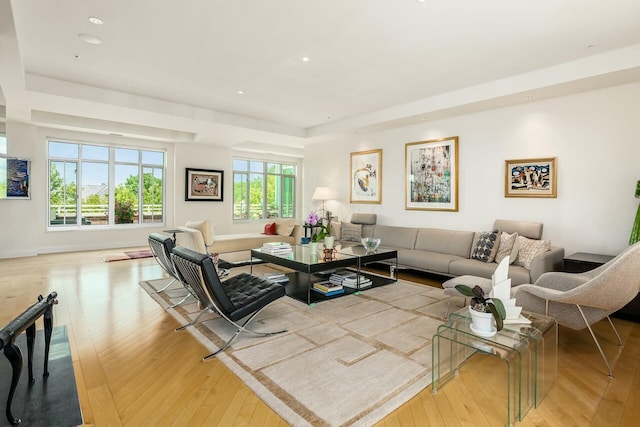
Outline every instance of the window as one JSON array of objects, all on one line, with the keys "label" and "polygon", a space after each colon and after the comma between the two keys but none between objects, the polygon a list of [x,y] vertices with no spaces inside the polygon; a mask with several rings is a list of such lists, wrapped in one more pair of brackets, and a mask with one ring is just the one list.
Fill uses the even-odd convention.
[{"label": "window", "polygon": [[48,146],[49,168],[49,226],[54,227],[87,227],[129,224],[162,223],[164,216],[164,175],[165,153],[158,151],[56,141],[49,141]]},{"label": "window", "polygon": [[296,165],[294,164],[242,159],[233,159],[234,206],[233,220],[258,220],[270,218],[293,218],[295,214],[295,193]]}]

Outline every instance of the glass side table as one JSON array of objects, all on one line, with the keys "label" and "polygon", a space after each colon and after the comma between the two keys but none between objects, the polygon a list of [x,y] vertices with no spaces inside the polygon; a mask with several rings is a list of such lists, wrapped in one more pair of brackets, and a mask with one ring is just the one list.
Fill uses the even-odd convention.
[{"label": "glass side table", "polygon": [[530,320],[532,324],[508,324],[492,338],[485,338],[474,334],[469,327],[471,320],[466,307],[450,315],[448,322],[440,326],[433,338],[432,349],[433,370],[432,375],[432,389],[434,393],[457,375],[461,367],[474,355],[482,354],[496,357],[503,362],[506,369],[507,425],[511,425],[518,420],[522,420],[532,406],[537,407],[554,382],[557,374],[557,323],[553,318],[533,313],[523,313],[523,316]]}]

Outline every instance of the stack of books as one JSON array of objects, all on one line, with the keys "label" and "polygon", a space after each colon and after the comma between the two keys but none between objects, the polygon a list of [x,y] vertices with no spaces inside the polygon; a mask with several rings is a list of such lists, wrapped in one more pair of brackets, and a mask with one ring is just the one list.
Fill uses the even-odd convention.
[{"label": "stack of books", "polygon": [[324,280],[313,284],[312,289],[316,292],[320,293],[326,296],[338,295],[344,293],[344,289],[342,285],[338,285],[333,283],[328,280]]},{"label": "stack of books", "polygon": [[265,273],[263,277],[274,282],[281,283],[286,283],[290,280],[289,279],[285,274],[286,273],[275,272],[271,272],[273,273]]},{"label": "stack of books", "polygon": [[261,247],[262,252],[274,255],[288,254],[292,252],[292,247],[290,243],[284,242],[268,242],[263,244],[262,249]]},{"label": "stack of books", "polygon": [[358,276],[356,272],[351,271],[347,270],[341,270],[332,274],[329,279],[331,283],[338,284],[344,287],[357,288],[358,279],[360,283],[360,289],[366,288],[372,286],[372,282],[370,278],[362,275]]}]

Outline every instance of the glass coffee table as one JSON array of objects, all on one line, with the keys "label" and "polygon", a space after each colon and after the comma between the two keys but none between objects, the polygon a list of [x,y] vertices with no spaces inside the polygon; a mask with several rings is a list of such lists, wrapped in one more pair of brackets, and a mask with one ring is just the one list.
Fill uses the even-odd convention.
[{"label": "glass coffee table", "polygon": [[356,272],[358,276],[364,275],[371,279],[371,288],[397,282],[396,278],[391,274],[387,277],[372,273],[361,273],[361,267],[368,263],[394,259],[397,268],[397,250],[378,248],[374,253],[367,253],[363,246],[357,246],[343,247],[337,244],[330,257],[324,255],[323,250],[312,251],[310,245],[293,245],[291,253],[279,255],[266,253],[259,248],[251,250],[251,271],[253,271],[253,258],[294,270],[290,273],[285,273],[290,280],[285,285],[287,295],[310,305],[317,302],[361,291],[359,283],[354,287],[344,286],[344,294],[326,296],[311,290],[314,283],[328,279],[331,273],[340,268],[349,268]]}]

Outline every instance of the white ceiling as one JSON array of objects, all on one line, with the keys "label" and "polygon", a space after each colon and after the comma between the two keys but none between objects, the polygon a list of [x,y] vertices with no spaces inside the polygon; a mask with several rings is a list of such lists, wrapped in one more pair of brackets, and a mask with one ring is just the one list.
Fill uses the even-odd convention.
[{"label": "white ceiling", "polygon": [[[10,118],[47,126],[158,139],[201,142],[250,147],[264,144],[297,147],[345,132],[387,128],[464,113],[534,100],[632,81],[640,81],[640,0],[425,0],[183,0],[0,0],[0,80]],[[81,32],[101,38],[101,45],[86,44],[77,37]],[[103,26],[88,22],[90,15],[103,19]]]}]

